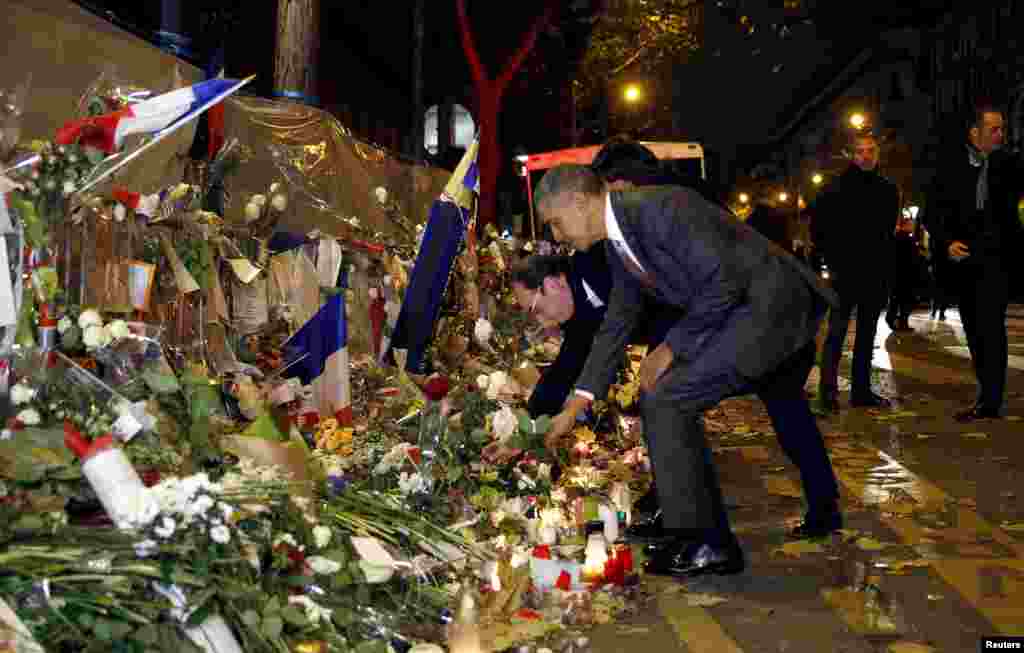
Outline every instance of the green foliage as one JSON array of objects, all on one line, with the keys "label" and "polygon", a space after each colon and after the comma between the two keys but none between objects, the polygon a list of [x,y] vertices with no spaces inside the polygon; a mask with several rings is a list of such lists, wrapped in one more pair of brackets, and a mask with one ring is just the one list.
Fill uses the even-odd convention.
[{"label": "green foliage", "polygon": [[578,102],[583,106],[596,102],[607,90],[606,85],[616,75],[624,71],[640,71],[648,74],[661,72],[665,67],[681,60],[700,47],[699,22],[704,3],[693,0],[639,0],[632,2],[615,3],[615,7],[600,17],[593,30],[589,46],[583,58],[574,88]]}]

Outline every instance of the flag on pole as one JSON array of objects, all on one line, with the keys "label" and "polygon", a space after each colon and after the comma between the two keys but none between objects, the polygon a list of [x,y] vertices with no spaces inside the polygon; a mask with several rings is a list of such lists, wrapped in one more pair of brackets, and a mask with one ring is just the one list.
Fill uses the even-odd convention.
[{"label": "flag on pole", "polygon": [[395,360],[393,350],[406,349],[405,370],[415,374],[430,373],[429,364],[425,357],[447,288],[453,267],[469,227],[475,195],[479,192],[477,157],[479,144],[477,139],[467,150],[442,194],[432,205],[423,238],[390,342],[390,349],[384,354],[388,363]]},{"label": "flag on pole", "polygon": [[342,426],[350,425],[352,421],[349,360],[347,346],[347,332],[344,297],[341,292],[332,296],[309,321],[304,324],[285,344],[288,361],[296,361],[283,376],[287,378],[298,377],[304,385],[312,385],[314,401],[318,408],[321,418],[336,417]]},{"label": "flag on pole", "polygon": [[187,121],[201,113],[208,103],[239,84],[239,80],[215,78],[187,87],[166,93],[108,114],[80,119],[66,123],[58,132],[55,140],[59,144],[71,144],[76,142],[99,149],[109,154],[116,152],[127,136],[160,132]]}]

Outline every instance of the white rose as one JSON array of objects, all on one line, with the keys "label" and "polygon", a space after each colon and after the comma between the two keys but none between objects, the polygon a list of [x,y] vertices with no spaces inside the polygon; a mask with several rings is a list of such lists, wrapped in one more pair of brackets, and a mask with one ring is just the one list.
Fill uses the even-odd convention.
[{"label": "white rose", "polygon": [[103,320],[98,311],[94,309],[89,309],[82,312],[79,317],[78,322],[79,327],[84,331],[90,326],[96,325],[101,326],[103,325]]},{"label": "white rose", "polygon": [[502,371],[496,371],[491,374],[487,390],[487,399],[496,400],[499,394],[508,381],[508,375]]},{"label": "white rose", "polygon": [[154,532],[158,537],[166,539],[172,536],[176,529],[176,524],[172,518],[165,516],[157,527],[155,527]]},{"label": "white rose", "polygon": [[519,422],[518,418],[509,406],[503,406],[500,410],[496,411],[492,414],[492,429],[496,438],[501,442],[505,442],[517,432]]},{"label": "white rose", "polygon": [[551,476],[551,464],[547,463],[539,463],[538,468],[537,474],[539,479],[544,480],[550,480]]},{"label": "white rose", "polygon": [[33,400],[38,392],[35,389],[20,383],[11,388],[11,400],[15,405],[19,405],[27,403]]},{"label": "white rose", "polygon": [[331,540],[333,532],[329,527],[319,525],[313,528],[313,534],[317,548],[321,549],[327,547]]},{"label": "white rose", "polygon": [[125,320],[115,320],[106,327],[112,340],[117,340],[126,337],[130,335],[130,330]]},{"label": "white rose", "polygon": [[391,579],[394,573],[394,568],[390,565],[375,564],[364,560],[360,560],[359,565],[368,583],[374,584],[386,582]]},{"label": "white rose", "polygon": [[275,537],[272,543],[272,547],[276,547],[281,544],[287,544],[295,548],[299,548],[297,542],[291,534],[287,533],[283,533]]},{"label": "white rose", "polygon": [[58,330],[59,334],[63,335],[65,333],[73,326],[73,322],[67,316],[63,316],[58,323]]},{"label": "white rose", "polygon": [[386,188],[382,187],[377,187],[375,190],[376,200],[381,204],[385,204],[388,199],[388,192]]},{"label": "white rose", "polygon": [[270,193],[273,194],[277,193],[280,190],[281,186],[280,182],[275,182],[270,185],[269,190]]},{"label": "white rose", "polygon": [[113,216],[116,222],[123,222],[125,219],[127,214],[127,210],[125,206],[120,203],[116,203],[113,210]]},{"label": "white rose", "polygon": [[260,218],[262,207],[254,202],[249,202],[245,208],[245,215],[247,222],[253,222]]},{"label": "white rose", "polygon": [[257,194],[250,197],[250,202],[257,205],[261,207],[265,206],[267,202],[266,196],[262,194]]},{"label": "white rose", "polygon": [[306,559],[306,561],[315,574],[320,575],[329,575],[337,573],[341,568],[341,564],[333,560],[320,556],[313,556]]},{"label": "white rose", "polygon": [[482,390],[486,390],[489,384],[490,378],[487,374],[482,374],[477,377],[476,382],[477,386]]},{"label": "white rose", "polygon": [[62,188],[62,194],[65,196],[69,196],[75,192],[76,188],[75,184],[70,181],[64,181]]},{"label": "white rose", "polygon": [[229,529],[224,525],[219,525],[212,528],[210,532],[211,539],[220,544],[225,544],[229,542],[231,535]]},{"label": "white rose", "polygon": [[110,344],[110,334],[103,326],[93,325],[88,327],[85,331],[83,337],[84,342],[87,349],[99,349],[105,347]]},{"label": "white rose", "polygon": [[42,420],[38,411],[34,409],[27,409],[20,412],[16,417],[16,419],[25,425],[30,426],[38,425]]},{"label": "white rose", "polygon": [[285,195],[281,194],[277,194],[272,197],[271,204],[274,209],[279,212],[283,212],[287,207],[288,203],[288,199]]},{"label": "white rose", "polygon": [[492,337],[494,329],[490,322],[483,318],[478,318],[474,327],[474,335],[477,341],[482,345],[486,345]]}]

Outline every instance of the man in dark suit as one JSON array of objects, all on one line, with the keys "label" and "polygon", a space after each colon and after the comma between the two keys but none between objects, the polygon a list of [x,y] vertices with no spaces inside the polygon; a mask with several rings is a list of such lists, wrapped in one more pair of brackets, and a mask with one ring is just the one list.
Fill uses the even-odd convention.
[{"label": "man in dark suit", "polygon": [[[585,252],[578,251],[570,256],[531,256],[516,263],[511,269],[511,285],[519,306],[544,327],[558,326],[563,334],[562,345],[556,358],[537,384],[528,401],[527,408],[532,417],[555,414],[561,410],[583,368],[591,349],[596,334],[605,316],[612,286],[612,278],[603,247],[595,247]],[[638,326],[630,339],[631,343],[656,347],[679,318],[678,312],[668,307],[651,307],[654,319]]]},{"label": "man in dark suit", "polygon": [[730,214],[683,187],[650,187],[627,192],[607,192],[593,171],[580,165],[551,168],[536,188],[537,211],[558,240],[585,251],[605,238],[614,283],[607,313],[573,395],[553,421],[547,444],[553,449],[594,397],[605,397],[632,328],[643,318],[645,296],[681,310],[684,314],[641,366],[641,412],[658,486],[665,528],[673,536],[652,550],[647,569],[653,573],[680,575],[740,572],[744,567],[743,553],[731,530],[700,419],[701,413],[726,397],[756,391],[765,403],[783,449],[798,465],[810,501],[803,531],[828,532],[839,526],[838,490],[823,442],[802,388],[814,360],[815,335],[823,314],[836,300],[811,271]]},{"label": "man in dark suit", "polygon": [[878,172],[879,146],[876,136],[866,133],[854,136],[854,161],[841,176],[826,187],[808,209],[813,216],[812,227],[814,243],[830,269],[833,287],[840,299],[840,305],[830,313],[828,333],[823,347],[818,409],[823,413],[838,412],[838,367],[852,315],[855,310],[857,323],[853,354],[850,402],[853,407],[885,407],[889,401],[873,392],[870,385],[872,356],[879,318],[886,303],[893,273],[895,231],[900,214],[900,199],[898,187]]},{"label": "man in dark suit", "polygon": [[979,387],[975,404],[954,415],[959,422],[999,418],[1004,399],[1008,359],[1006,320],[1010,279],[1015,259],[1020,256],[1021,230],[1017,209],[1024,182],[1024,167],[1019,156],[1000,150],[1006,133],[1003,113],[991,103],[979,103],[967,121],[967,143],[958,143],[940,163],[929,198],[927,226],[932,237],[934,257],[946,257],[949,262],[944,275],[959,303],[959,309]]}]

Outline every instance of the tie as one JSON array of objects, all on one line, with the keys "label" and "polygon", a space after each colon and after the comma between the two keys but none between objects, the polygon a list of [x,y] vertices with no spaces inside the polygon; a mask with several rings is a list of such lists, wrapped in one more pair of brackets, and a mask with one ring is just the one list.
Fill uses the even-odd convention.
[{"label": "tie", "polygon": [[653,276],[649,273],[643,270],[634,260],[626,249],[625,244],[621,241],[615,240],[611,240],[613,247],[627,270],[645,286],[650,288],[654,286]]}]

